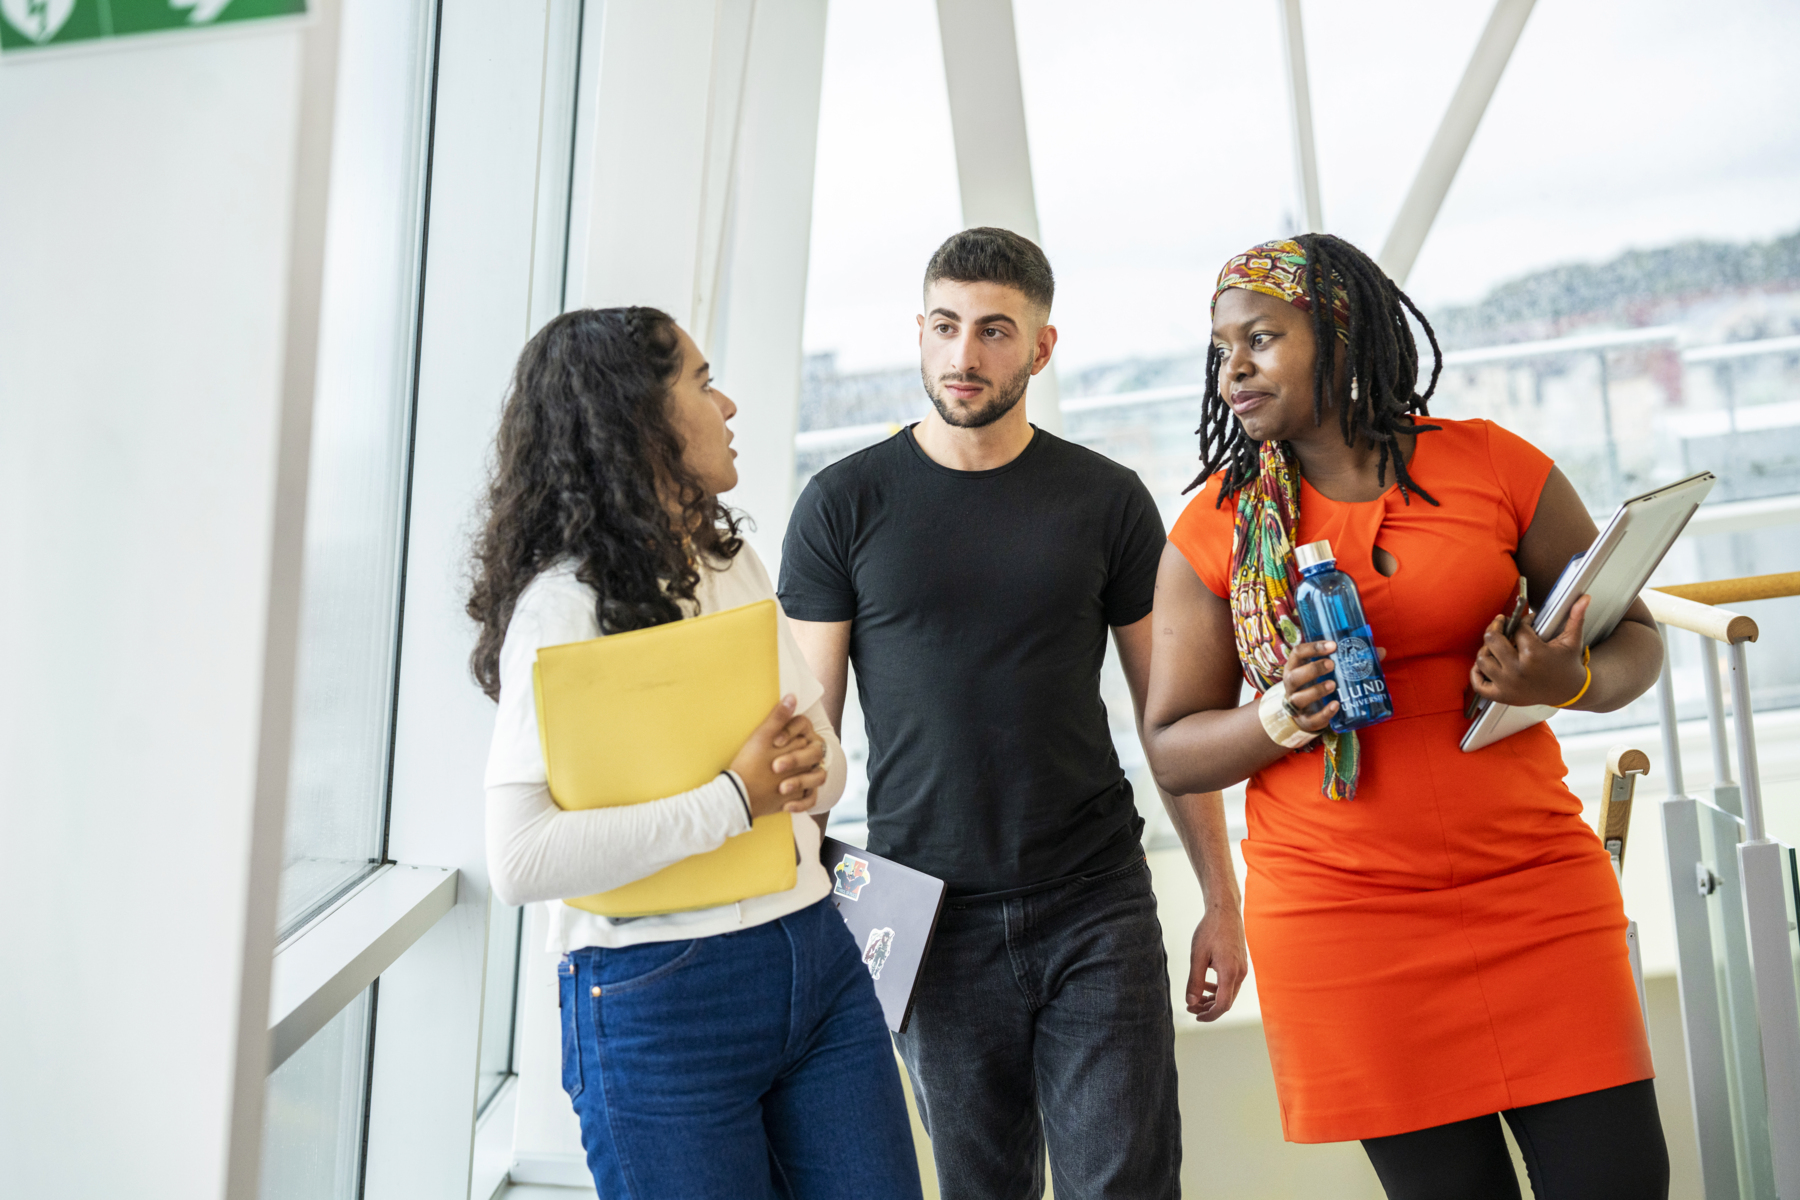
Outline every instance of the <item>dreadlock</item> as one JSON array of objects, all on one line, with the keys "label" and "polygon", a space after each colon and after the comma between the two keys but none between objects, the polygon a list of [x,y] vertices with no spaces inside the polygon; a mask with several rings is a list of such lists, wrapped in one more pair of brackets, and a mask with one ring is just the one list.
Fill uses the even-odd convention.
[{"label": "dreadlock", "polygon": [[[1433,505],[1439,503],[1410,477],[1398,441],[1399,434],[1438,431],[1442,427],[1411,422],[1412,414],[1426,416],[1442,369],[1441,351],[1431,325],[1407,295],[1362,250],[1331,234],[1302,234],[1293,239],[1305,250],[1308,292],[1316,346],[1313,406],[1314,424],[1323,424],[1326,394],[1333,384],[1338,323],[1330,298],[1333,280],[1345,290],[1348,300],[1348,384],[1335,400],[1345,444],[1354,445],[1359,435],[1379,447],[1378,484],[1385,485],[1385,471],[1391,460],[1404,500],[1414,492]],[[1184,491],[1191,491],[1216,472],[1225,473],[1216,504],[1220,504],[1258,476],[1260,444],[1250,440],[1224,400],[1220,380],[1225,354],[1216,343],[1207,350],[1200,436],[1200,473]],[[1416,391],[1420,356],[1405,314],[1414,316],[1430,342],[1434,357],[1429,383],[1422,395]]]}]

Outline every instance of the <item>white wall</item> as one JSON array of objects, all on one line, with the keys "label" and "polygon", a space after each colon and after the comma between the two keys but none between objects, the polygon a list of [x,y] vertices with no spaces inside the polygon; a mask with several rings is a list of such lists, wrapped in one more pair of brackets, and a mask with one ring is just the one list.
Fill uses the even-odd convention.
[{"label": "white wall", "polygon": [[568,298],[571,307],[637,304],[661,307],[692,333],[713,362],[722,387],[740,407],[736,429],[740,483],[726,501],[749,512],[759,526],[749,539],[772,567],[791,500],[813,174],[826,12],[825,0],[608,0],[590,40],[583,74],[591,73],[578,134],[576,183],[570,235]]},{"label": "white wall", "polygon": [[7,248],[0,284],[0,593],[0,894],[0,1154],[9,1195],[170,1199],[218,1195],[225,1165],[259,705],[298,88],[298,35],[289,30],[198,41],[147,39],[127,47],[0,65],[0,230]]}]

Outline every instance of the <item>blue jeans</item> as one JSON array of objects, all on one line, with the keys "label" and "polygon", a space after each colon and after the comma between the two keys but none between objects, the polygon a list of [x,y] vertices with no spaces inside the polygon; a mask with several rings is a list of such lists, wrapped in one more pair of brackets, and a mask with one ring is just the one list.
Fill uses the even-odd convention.
[{"label": "blue jeans", "polygon": [[1057,1200],[1093,1200],[1100,1197],[1165,1200],[1180,1195],[1180,1124],[1167,963],[1147,866],[1141,857],[1123,868],[1010,899],[947,901],[918,986],[908,1032],[895,1036],[929,1133],[944,1200],[1035,1200],[1043,1194],[1046,1140]]},{"label": "blue jeans", "polygon": [[920,1200],[921,1186],[898,1071],[873,984],[854,941],[828,900],[772,922],[707,938],[573,951],[559,964],[564,1083],[580,1121],[584,1146],[600,1197],[638,1200]]}]

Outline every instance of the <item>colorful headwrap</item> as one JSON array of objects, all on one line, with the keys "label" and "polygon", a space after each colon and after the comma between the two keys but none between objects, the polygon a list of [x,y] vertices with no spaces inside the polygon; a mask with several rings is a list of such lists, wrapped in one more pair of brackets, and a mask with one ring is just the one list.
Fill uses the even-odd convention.
[{"label": "colorful headwrap", "polygon": [[[1307,312],[1311,312],[1313,301],[1307,287],[1307,260],[1304,248],[1294,240],[1278,240],[1261,244],[1229,260],[1220,272],[1213,299],[1214,308],[1220,295],[1229,288],[1244,288],[1288,302]],[[1347,341],[1350,321],[1348,294],[1341,281],[1334,277],[1331,282],[1331,302],[1339,336]]]},{"label": "colorful headwrap", "polygon": [[[1299,517],[1299,475],[1289,449],[1277,440],[1260,444],[1258,475],[1237,492],[1230,574],[1230,597],[1236,646],[1246,681],[1260,694],[1280,681],[1290,648],[1304,639],[1294,601],[1300,578],[1294,555]],[[1310,312],[1312,303],[1306,289],[1306,251],[1295,241],[1280,241],[1262,244],[1226,263],[1213,299],[1229,287],[1242,287],[1284,300]],[[1321,793],[1337,801],[1355,798],[1360,755],[1356,733],[1337,734],[1328,731],[1315,742],[1325,751]],[[1349,323],[1348,300],[1342,285],[1333,280],[1332,302],[1340,336],[1347,338]]]}]

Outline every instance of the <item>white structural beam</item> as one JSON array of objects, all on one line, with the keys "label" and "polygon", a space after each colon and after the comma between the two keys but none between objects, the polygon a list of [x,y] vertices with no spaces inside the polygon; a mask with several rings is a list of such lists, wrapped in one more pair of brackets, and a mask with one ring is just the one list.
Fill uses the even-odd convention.
[{"label": "white structural beam", "polygon": [[611,0],[590,15],[592,59],[582,67],[596,81],[578,130],[578,178],[572,207],[569,306],[650,305],[667,311],[704,346],[716,290],[701,283],[717,278],[744,77],[751,0]]},{"label": "white structural beam", "polygon": [[823,72],[827,0],[756,0],[745,61],[728,222],[721,231],[717,287],[698,296],[710,313],[703,341],[740,413],[734,422],[740,483],[726,501],[753,515],[758,526],[746,534],[771,568],[778,560],[781,540],[793,498],[795,433],[797,429],[818,122]]},{"label": "white structural beam", "polygon": [[1534,0],[1496,0],[1493,10],[1383,246],[1378,260],[1389,275],[1403,285],[1435,220],[1534,5]]},{"label": "white structural beam", "polygon": [[1306,58],[1300,0],[1278,0],[1284,43],[1283,59],[1289,91],[1295,162],[1295,175],[1305,232],[1322,232],[1324,228],[1321,194],[1316,155],[1308,68]]},{"label": "white structural beam", "polygon": [[970,226],[995,226],[1009,229],[1033,240],[1041,242],[1031,166],[1011,0],[938,0],[937,8],[952,125],[963,219]]},{"label": "white structural beam", "polygon": [[[1041,244],[1011,0],[938,0],[937,8],[958,175],[963,221],[966,227],[993,226],[1009,229]],[[1062,416],[1054,363],[1032,380],[1028,401],[1034,422],[1053,433],[1062,433]]]},{"label": "white structural beam", "polygon": [[775,561],[791,497],[818,107],[823,63],[826,0],[611,0],[603,9],[582,72],[593,80],[580,117],[570,250],[569,305],[650,304],[669,312],[709,355],[721,385],[741,409],[734,422],[740,483],[727,500],[757,520],[750,539],[766,560]]},{"label": "white structural beam", "polygon": [[233,1200],[251,1200],[259,1194],[266,1075],[273,1067],[267,1035],[293,733],[302,596],[301,584],[325,262],[325,246],[338,71],[340,16],[339,0],[323,0],[313,8],[313,23],[302,37],[299,116],[287,272],[286,324],[262,662],[256,773],[251,822],[233,1082],[233,1097],[225,1195]]}]

